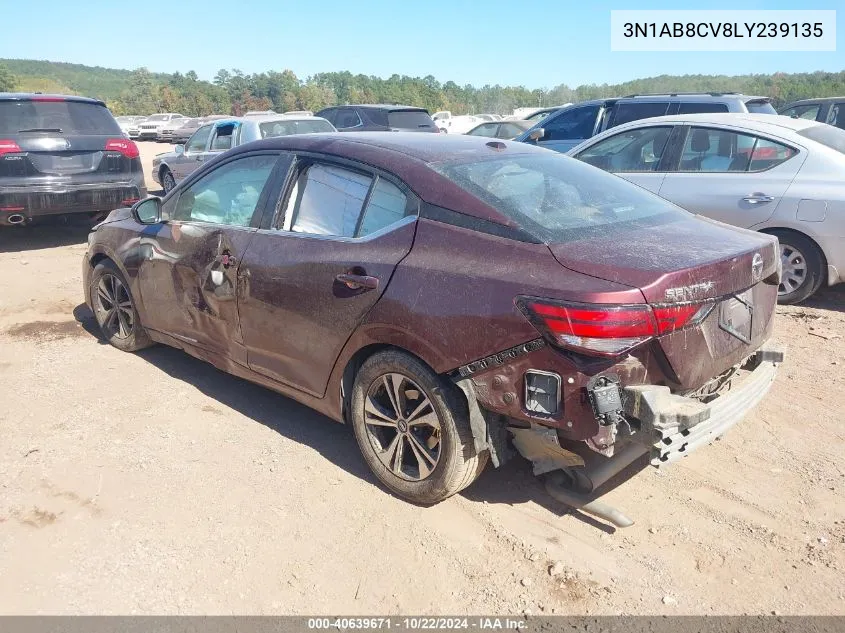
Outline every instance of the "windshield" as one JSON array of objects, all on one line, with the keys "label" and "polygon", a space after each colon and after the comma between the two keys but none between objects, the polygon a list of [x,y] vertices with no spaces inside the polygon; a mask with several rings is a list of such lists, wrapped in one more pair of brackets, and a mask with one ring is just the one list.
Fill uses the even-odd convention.
[{"label": "windshield", "polygon": [[261,138],[266,138],[298,134],[302,134],[326,132],[331,132],[335,131],[331,124],[327,121],[323,120],[282,120],[278,121],[263,122],[259,126],[261,134]]},{"label": "windshield", "polygon": [[474,162],[444,163],[433,166],[438,172],[515,221],[528,231],[547,241],[562,241],[575,238],[586,229],[600,229],[619,224],[644,221],[651,223],[676,220],[688,213],[662,199],[616,176],[559,154],[542,155],[526,154]]},{"label": "windshield", "polygon": [[122,135],[119,126],[105,106],[93,103],[74,101],[51,101],[11,100],[9,101],[0,101],[0,137],[30,131],[34,132],[43,131],[66,134]]},{"label": "windshield", "polygon": [[818,125],[813,125],[797,132],[797,134],[804,137],[817,142],[825,146],[841,153],[845,154],[845,130],[826,124],[820,124]]}]

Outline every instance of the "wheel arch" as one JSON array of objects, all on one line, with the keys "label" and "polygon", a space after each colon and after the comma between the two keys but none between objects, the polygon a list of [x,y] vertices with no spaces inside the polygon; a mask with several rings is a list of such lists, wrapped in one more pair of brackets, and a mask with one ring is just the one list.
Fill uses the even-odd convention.
[{"label": "wheel arch", "polygon": [[807,240],[817,249],[822,261],[822,268],[821,273],[823,285],[827,282],[828,268],[828,264],[826,256],[823,249],[813,237],[802,231],[794,228],[783,226],[768,226],[759,230],[758,232],[776,236],[781,233],[793,234]]}]

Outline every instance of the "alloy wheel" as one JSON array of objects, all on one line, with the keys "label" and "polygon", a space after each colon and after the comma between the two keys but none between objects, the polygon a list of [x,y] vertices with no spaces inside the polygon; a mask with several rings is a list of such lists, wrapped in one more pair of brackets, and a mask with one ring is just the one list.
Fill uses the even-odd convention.
[{"label": "alloy wheel", "polygon": [[125,339],[131,335],[134,323],[134,310],[128,290],[123,283],[117,276],[109,273],[102,275],[97,286],[97,304],[98,320],[102,328],[109,338],[114,337]]},{"label": "alloy wheel", "polygon": [[788,244],[781,244],[781,253],[782,275],[778,291],[779,296],[789,294],[797,290],[806,280],[808,271],[806,261],[802,252],[796,248]]},{"label": "alloy wheel", "polygon": [[441,447],[441,428],[440,421],[431,401],[422,389],[410,378],[398,373],[387,373],[374,380],[369,389],[364,402],[364,420],[370,442],[379,460],[396,476],[409,481],[418,481],[426,479],[439,463]]}]

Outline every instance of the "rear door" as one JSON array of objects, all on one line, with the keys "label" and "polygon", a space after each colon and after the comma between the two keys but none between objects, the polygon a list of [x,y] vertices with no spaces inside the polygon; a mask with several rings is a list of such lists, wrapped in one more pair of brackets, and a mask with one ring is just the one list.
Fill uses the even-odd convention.
[{"label": "rear door", "polygon": [[239,357],[240,341],[236,295],[238,286],[238,267],[256,229],[277,172],[286,170],[284,162],[273,172],[279,161],[279,152],[265,152],[238,155],[216,166],[167,200],[164,210],[165,222],[146,227],[140,238],[139,286],[148,315],[146,326],[202,349],[246,363],[245,358]]},{"label": "rear door", "polygon": [[626,130],[604,138],[577,152],[574,157],[594,166],[618,175],[656,194],[659,192],[665,176],[666,164],[665,156],[675,125],[645,126]]},{"label": "rear door", "polygon": [[411,248],[416,225],[418,201],[401,182],[360,164],[340,163],[319,157],[299,156],[275,217],[266,221],[266,228],[257,232],[240,266],[244,282],[239,308],[241,326],[250,369],[311,394],[322,397],[335,362],[344,344],[387,287],[395,268]]},{"label": "rear door", "polygon": [[733,225],[749,228],[770,218],[804,160],[806,154],[780,141],[722,127],[685,127],[685,134],[679,159],[664,179],[659,191],[660,196],[692,212]]}]

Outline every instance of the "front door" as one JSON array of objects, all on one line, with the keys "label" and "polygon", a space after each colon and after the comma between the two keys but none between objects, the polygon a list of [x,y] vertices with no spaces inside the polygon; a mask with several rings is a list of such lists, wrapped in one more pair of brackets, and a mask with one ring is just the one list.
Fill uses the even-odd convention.
[{"label": "front door", "polygon": [[186,143],[182,154],[173,160],[170,165],[177,183],[180,182],[196,169],[201,166],[207,151],[208,143],[212,128],[211,124],[199,128],[190,138]]},{"label": "front door", "polygon": [[144,256],[140,266],[139,285],[148,316],[146,326],[207,350],[228,355],[240,339],[238,324],[237,295],[239,265],[262,216],[273,169],[279,162],[279,153],[258,153],[238,156],[220,165],[168,200],[163,211],[165,221],[149,228],[141,237],[141,251]]},{"label": "front door", "polygon": [[660,188],[659,195],[691,212],[733,225],[749,228],[766,220],[771,216],[800,168],[806,154],[777,141],[724,128],[689,127],[679,162],[666,176]]},{"label": "front door", "polygon": [[299,158],[277,217],[254,237],[241,265],[243,285],[239,307],[242,332],[250,369],[314,395],[324,395],[330,373],[346,341],[384,291],[398,263],[409,253],[415,232],[418,201],[400,182],[362,166],[341,165],[312,158]]}]

